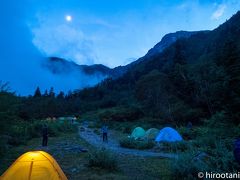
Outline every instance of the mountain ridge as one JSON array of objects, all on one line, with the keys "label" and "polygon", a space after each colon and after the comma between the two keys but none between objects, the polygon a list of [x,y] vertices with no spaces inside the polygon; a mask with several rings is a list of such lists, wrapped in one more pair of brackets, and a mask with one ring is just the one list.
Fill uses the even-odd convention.
[{"label": "mountain ridge", "polygon": [[188,38],[193,35],[201,31],[175,31],[177,32],[165,34],[160,42],[159,42],[152,48],[142,57],[138,58],[137,60],[130,63],[124,66],[119,66],[112,68],[110,68],[106,66],[101,64],[85,65],[79,65],[72,61],[68,61],[62,58],[56,57],[50,57],[43,63],[43,67],[47,68],[51,72],[54,74],[71,73],[71,71],[76,70],[82,71],[82,72],[88,74],[86,75],[101,74],[104,76],[109,78],[116,79],[120,77],[126,73],[131,67],[137,64],[145,59],[155,55],[156,54],[161,52],[177,40],[183,38]]}]

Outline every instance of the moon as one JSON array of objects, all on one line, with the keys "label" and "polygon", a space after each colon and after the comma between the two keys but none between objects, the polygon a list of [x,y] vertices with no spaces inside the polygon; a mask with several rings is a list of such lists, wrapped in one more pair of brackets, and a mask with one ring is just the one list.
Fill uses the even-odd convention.
[{"label": "moon", "polygon": [[69,22],[72,21],[72,16],[70,15],[66,15],[65,18],[65,20]]}]

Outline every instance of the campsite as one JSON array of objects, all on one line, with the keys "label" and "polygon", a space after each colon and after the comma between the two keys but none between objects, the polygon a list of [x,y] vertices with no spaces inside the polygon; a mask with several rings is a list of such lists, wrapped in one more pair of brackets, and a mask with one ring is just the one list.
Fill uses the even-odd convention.
[{"label": "campsite", "polygon": [[[71,121],[64,124],[65,128],[68,124],[68,129],[63,133],[50,137],[49,147],[41,147],[41,137],[34,138],[25,144],[13,149],[9,150],[3,159],[2,157],[1,171],[3,172],[7,169],[5,173],[14,176],[14,173],[18,173],[11,163],[12,163],[18,158],[21,164],[21,158],[28,157],[28,153],[48,152],[50,157],[49,159],[56,158],[53,162],[57,162],[60,170],[69,179],[130,179],[134,172],[134,178],[145,179],[171,179],[175,177],[175,173],[182,177],[187,173],[189,179],[194,178],[194,172],[190,171],[188,163],[196,163],[195,166],[206,166],[209,162],[213,160],[210,153],[217,153],[218,156],[225,156],[226,160],[221,165],[217,159],[214,160],[220,165],[225,168],[225,163],[229,163],[231,155],[223,144],[215,144],[214,139],[205,140],[204,136],[208,129],[196,128],[190,129],[186,127],[181,127],[176,130],[170,127],[156,128],[152,128],[146,129],[151,125],[144,124],[145,129],[136,125],[129,124],[125,128],[129,126],[136,127],[131,129],[130,133],[119,130],[119,127],[110,126],[109,139],[108,143],[103,143],[102,140],[100,122],[82,120],[78,119],[79,124],[71,124]],[[24,174],[24,170],[27,166],[25,163],[24,168],[16,167],[21,170],[23,177],[28,175],[29,170]],[[46,171],[46,177],[51,173],[57,173],[50,169]],[[183,170],[183,161],[187,162]],[[205,141],[206,144],[202,145],[201,141]],[[48,164],[44,164],[43,167],[48,167]],[[44,173],[41,173],[41,177],[44,177]],[[58,123],[62,125],[61,119]],[[10,171],[15,171],[12,175]],[[48,122],[50,124],[55,122]],[[34,179],[34,172],[32,175]]]},{"label": "campsite", "polygon": [[50,1],[34,0],[9,0],[1,2],[0,43],[0,180],[135,180],[157,180],[240,179],[240,34],[240,1],[234,0],[201,0],[197,1],[181,0],[177,1],[161,0],[133,0],[129,1],[111,0],[54,0]]}]

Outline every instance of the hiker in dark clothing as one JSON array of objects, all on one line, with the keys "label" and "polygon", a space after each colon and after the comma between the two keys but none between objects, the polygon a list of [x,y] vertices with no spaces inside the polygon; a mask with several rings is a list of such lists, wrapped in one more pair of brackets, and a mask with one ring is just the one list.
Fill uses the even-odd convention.
[{"label": "hiker in dark clothing", "polygon": [[48,128],[46,124],[44,124],[42,130],[42,138],[43,136],[42,141],[42,146],[47,146],[48,140]]},{"label": "hiker in dark clothing", "polygon": [[103,124],[102,130],[101,128],[103,137],[103,142],[106,142],[104,141],[108,142],[108,126],[104,125]]},{"label": "hiker in dark clothing", "polygon": [[189,121],[187,125],[187,128],[190,130],[192,130],[193,125],[191,121]]},{"label": "hiker in dark clothing", "polygon": [[234,146],[234,156],[239,165],[240,165],[240,138],[239,138],[235,141]]}]

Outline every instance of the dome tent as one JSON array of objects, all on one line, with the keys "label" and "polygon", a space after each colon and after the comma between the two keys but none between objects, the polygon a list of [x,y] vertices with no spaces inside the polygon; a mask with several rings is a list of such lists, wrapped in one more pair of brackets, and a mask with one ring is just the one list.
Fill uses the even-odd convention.
[{"label": "dome tent", "polygon": [[159,130],[155,128],[151,128],[147,130],[145,134],[144,138],[148,140],[154,140],[158,134],[159,132]]},{"label": "dome tent", "polygon": [[157,142],[170,142],[181,141],[183,140],[180,134],[174,129],[170,127],[166,127],[161,130],[160,131],[155,140]]},{"label": "dome tent", "polygon": [[131,136],[129,137],[136,139],[134,140],[141,138],[143,138],[145,134],[145,130],[141,127],[136,127],[132,132]]},{"label": "dome tent", "polygon": [[38,180],[46,179],[51,180],[67,180],[67,178],[56,161],[52,156],[47,153],[43,151],[31,151],[33,152],[28,152],[20,156],[4,173],[0,178],[2,180],[12,180],[19,179]]}]

